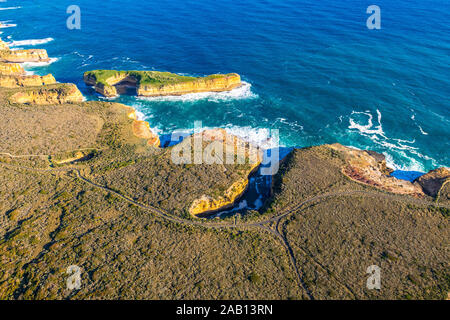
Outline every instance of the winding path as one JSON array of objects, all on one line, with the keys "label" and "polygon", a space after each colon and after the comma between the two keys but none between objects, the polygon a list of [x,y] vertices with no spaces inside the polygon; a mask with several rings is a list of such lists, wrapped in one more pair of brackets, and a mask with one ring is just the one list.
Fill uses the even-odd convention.
[{"label": "winding path", "polygon": [[[222,223],[209,223],[201,221],[193,221],[176,217],[161,209],[148,205],[143,204],[126,195],[95,182],[83,176],[78,168],[69,167],[61,168],[37,168],[7,164],[0,162],[2,166],[14,169],[30,170],[40,172],[65,172],[70,178],[74,172],[75,177],[88,184],[97,188],[113,194],[122,199],[144,210],[148,211],[161,218],[178,224],[216,229],[228,229],[232,228],[237,229],[253,227],[269,233],[281,242],[287,253],[296,275],[299,286],[303,289],[311,300],[314,300],[314,296],[303,279],[299,270],[293,249],[289,243],[286,234],[280,231],[280,223],[282,219],[293,213],[301,212],[306,205],[318,201],[324,200],[331,197],[356,195],[377,196],[382,196],[394,199],[400,199],[398,195],[381,192],[362,190],[358,190],[338,192],[331,192],[315,196],[295,204],[290,207],[283,210],[277,215],[269,219],[261,221],[248,223],[235,220],[231,223],[226,224]],[[450,206],[441,204],[432,203],[419,199],[411,198],[410,201],[421,205],[441,207],[450,209]],[[0,155],[6,155],[12,158],[39,157],[48,158],[48,155],[26,155],[16,156],[9,153],[0,153]],[[328,269],[315,259],[305,252],[302,252],[306,255],[323,270],[327,271]],[[338,283],[350,294],[356,298],[356,296],[350,288],[336,279],[333,279]],[[274,228],[267,225],[275,224]]]}]

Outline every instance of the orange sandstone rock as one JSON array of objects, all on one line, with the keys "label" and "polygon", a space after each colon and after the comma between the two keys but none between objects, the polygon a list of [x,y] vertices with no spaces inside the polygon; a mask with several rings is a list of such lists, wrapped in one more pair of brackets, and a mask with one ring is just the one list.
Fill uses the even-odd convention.
[{"label": "orange sandstone rock", "polygon": [[0,61],[4,62],[13,63],[36,62],[46,62],[50,61],[46,50],[42,49],[30,49],[28,50],[6,50],[0,51]]},{"label": "orange sandstone rock", "polygon": [[12,103],[32,104],[41,105],[61,104],[70,103],[79,103],[83,101],[84,97],[78,89],[75,84],[63,84],[63,85],[54,87],[50,86],[44,86],[40,88],[32,89],[27,89],[16,93],[11,96],[8,100]]},{"label": "orange sandstone rock", "polygon": [[[133,123],[132,128],[134,135],[140,138],[148,140],[148,145],[150,146],[159,147],[160,145],[160,140],[158,136],[154,134],[151,130],[148,122],[144,121],[134,120]],[[129,114],[129,118],[131,114]]]},{"label": "orange sandstone rock", "polygon": [[43,76],[34,75],[28,76],[24,76],[0,75],[0,87],[13,88],[20,87],[39,86],[51,84],[55,84],[56,82],[55,78],[50,74],[49,75]]},{"label": "orange sandstone rock", "polygon": [[1,63],[0,61],[0,75],[25,75],[25,71],[21,65],[20,64],[12,63]]}]

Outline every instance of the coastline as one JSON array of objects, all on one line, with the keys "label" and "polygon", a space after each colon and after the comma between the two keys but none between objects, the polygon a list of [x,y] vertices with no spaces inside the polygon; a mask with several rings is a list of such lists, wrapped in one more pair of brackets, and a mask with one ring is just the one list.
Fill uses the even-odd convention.
[{"label": "coastline", "polygon": [[[124,105],[123,106],[132,110],[128,115],[129,119],[133,119],[132,130],[134,135],[139,138],[146,139],[149,146],[161,147],[161,143],[158,136],[153,133],[149,122],[145,120],[145,116],[142,112],[138,112],[135,107]],[[244,87],[248,83],[241,81],[239,75],[236,74],[239,80],[239,85],[233,84],[231,88],[228,87],[224,90],[215,89],[208,91],[203,90],[182,93],[154,94],[151,96],[144,96],[137,94],[137,98],[141,99],[156,100],[163,98],[168,100],[175,99],[189,99],[198,94],[207,96],[216,92],[227,94],[234,90]],[[249,179],[259,168],[259,164],[248,174],[244,189],[230,200],[224,201],[225,204],[216,209],[204,211],[198,214],[202,216],[209,216],[215,213],[227,211],[234,208],[239,201],[244,197],[249,187]],[[24,67],[27,77],[32,71],[26,69],[47,66],[59,60],[59,58],[46,58],[46,51],[41,49],[31,49],[29,50],[20,50],[20,52],[30,52],[34,54],[34,52],[43,52],[44,58],[40,61],[23,61],[18,63]],[[390,176],[396,179],[413,183],[419,178],[427,173],[413,171],[397,170],[391,170]],[[16,46],[23,45],[32,45],[32,46],[44,44],[53,41],[53,37],[43,39],[34,39],[18,41],[14,41],[3,44]],[[98,91],[96,83],[86,80],[86,73],[84,79],[87,85],[91,85],[100,95],[98,100],[113,100],[122,93],[113,96],[104,96]],[[126,74],[110,81],[113,86],[123,81],[128,81],[128,75]],[[137,81],[132,78],[132,81],[136,87],[136,91],[139,92]],[[351,126],[356,128],[357,126],[351,120]],[[194,101],[202,98],[197,96]],[[85,102],[87,98],[83,96]],[[380,115],[378,112],[379,120],[380,122]],[[395,167],[395,163],[390,166]],[[121,86],[119,89],[123,91]],[[358,150],[358,148],[350,147]],[[254,142],[247,140],[247,142]],[[229,131],[225,128],[228,133]]]}]

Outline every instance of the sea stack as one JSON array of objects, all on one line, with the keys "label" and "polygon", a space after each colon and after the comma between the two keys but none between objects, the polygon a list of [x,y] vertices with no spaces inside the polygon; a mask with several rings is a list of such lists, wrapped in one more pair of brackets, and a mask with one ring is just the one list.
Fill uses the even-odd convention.
[{"label": "sea stack", "polygon": [[98,93],[106,97],[114,97],[128,92],[135,95],[144,97],[167,96],[174,96],[192,93],[207,92],[218,92],[229,91],[240,86],[242,84],[240,76],[236,73],[224,74],[216,74],[203,77],[195,77],[183,76],[168,72],[148,71],[126,71],[104,70],[95,70],[84,73],[84,80],[87,85],[93,86]]}]

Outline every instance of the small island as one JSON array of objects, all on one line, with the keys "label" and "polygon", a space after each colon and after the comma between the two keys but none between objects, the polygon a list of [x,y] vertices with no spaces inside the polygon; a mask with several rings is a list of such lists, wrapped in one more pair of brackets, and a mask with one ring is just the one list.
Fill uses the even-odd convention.
[{"label": "small island", "polygon": [[236,73],[224,74],[215,74],[204,77],[196,77],[184,76],[168,72],[150,71],[126,71],[104,70],[95,70],[84,73],[84,80],[86,84],[95,88],[96,92],[106,97],[115,97],[121,94],[130,94],[145,97],[168,96],[177,96],[191,93],[208,92],[217,92],[230,91],[242,85],[240,76]]}]

